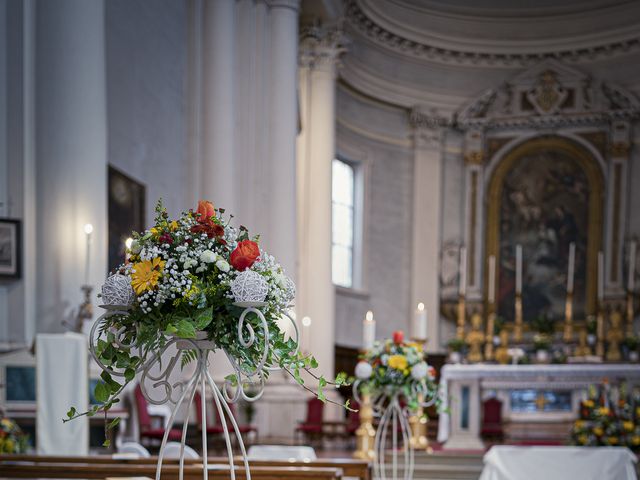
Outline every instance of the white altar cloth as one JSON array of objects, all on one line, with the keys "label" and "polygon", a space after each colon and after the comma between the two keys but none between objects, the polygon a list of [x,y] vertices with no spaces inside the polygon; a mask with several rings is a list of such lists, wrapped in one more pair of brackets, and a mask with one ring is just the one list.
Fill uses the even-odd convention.
[{"label": "white altar cloth", "polygon": [[635,456],[629,449],[621,447],[530,447],[494,446],[484,456],[484,468],[479,480],[566,480],[570,479],[589,480],[637,480],[634,464],[637,460]]}]

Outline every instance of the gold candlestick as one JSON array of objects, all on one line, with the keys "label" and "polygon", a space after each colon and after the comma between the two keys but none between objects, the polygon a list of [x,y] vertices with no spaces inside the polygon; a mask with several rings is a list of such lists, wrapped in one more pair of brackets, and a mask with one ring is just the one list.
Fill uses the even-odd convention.
[{"label": "gold candlestick", "polygon": [[522,300],[522,296],[521,292],[516,292],[515,297],[515,314],[514,337],[514,342],[521,342],[523,338],[523,319]]},{"label": "gold candlestick", "polygon": [[626,315],[627,319],[626,332],[626,337],[632,337],[634,333],[633,331],[634,311],[634,302],[633,293],[630,291],[628,291],[626,301]]},{"label": "gold candlestick", "polygon": [[359,411],[360,415],[360,425],[356,431],[357,446],[356,450],[353,454],[353,458],[364,460],[373,460],[375,456],[374,449],[374,441],[376,433],[372,423],[373,419],[373,411],[371,403],[371,398],[369,394],[363,394],[361,397],[361,402]]},{"label": "gold candlestick", "polygon": [[457,318],[457,324],[456,335],[459,340],[464,340],[465,332],[466,310],[466,302],[464,293],[459,295]]},{"label": "gold candlestick", "polygon": [[415,449],[425,450],[429,454],[433,452],[433,450],[429,445],[427,434],[427,424],[428,420],[424,413],[424,408],[421,406],[424,401],[424,396],[421,392],[417,398],[419,406],[414,413],[410,416],[409,421],[411,432],[410,445]]},{"label": "gold candlestick", "polygon": [[493,343],[495,320],[496,316],[494,311],[493,313],[493,305],[489,306],[490,312],[487,317],[486,340],[484,354],[485,360],[489,361],[493,360],[494,352],[494,347]]},{"label": "gold candlestick", "polygon": [[596,348],[595,355],[601,358],[604,358],[604,313],[602,303],[598,303],[598,310],[596,318],[596,338],[597,336],[596,344]]},{"label": "gold candlestick", "polygon": [[573,316],[572,312],[573,298],[573,292],[567,292],[566,302],[565,307],[565,320],[563,338],[564,342],[571,342],[573,338],[573,325],[572,320]]}]

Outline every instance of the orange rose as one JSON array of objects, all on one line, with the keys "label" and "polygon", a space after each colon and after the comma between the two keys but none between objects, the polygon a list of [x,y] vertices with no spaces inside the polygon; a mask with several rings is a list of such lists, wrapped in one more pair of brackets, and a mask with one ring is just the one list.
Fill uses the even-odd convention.
[{"label": "orange rose", "polygon": [[230,260],[231,265],[237,270],[243,271],[252,266],[258,258],[260,253],[259,248],[256,242],[249,240],[241,240],[238,244],[234,251],[231,253]]},{"label": "orange rose", "polygon": [[204,200],[199,200],[197,209],[196,213],[201,215],[197,218],[199,222],[206,223],[210,222],[215,215],[215,208],[212,202]]}]

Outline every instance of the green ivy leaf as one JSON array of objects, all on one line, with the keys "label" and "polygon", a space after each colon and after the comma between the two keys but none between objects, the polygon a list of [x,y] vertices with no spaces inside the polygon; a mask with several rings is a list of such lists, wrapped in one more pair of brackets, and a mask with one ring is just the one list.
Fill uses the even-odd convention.
[{"label": "green ivy leaf", "polygon": [[109,396],[109,388],[106,383],[100,382],[96,384],[96,386],[94,392],[95,399],[100,403],[105,403],[107,400]]},{"label": "green ivy leaf", "polygon": [[102,446],[106,448],[109,448],[110,446],[110,441],[111,440],[107,439],[103,442]]},{"label": "green ivy leaf", "polygon": [[119,417],[115,417],[107,426],[107,430],[110,430],[117,426],[120,422],[121,418]]},{"label": "green ivy leaf", "polygon": [[135,375],[135,370],[132,368],[127,368],[124,373],[125,379],[128,382],[134,379]]},{"label": "green ivy leaf", "polygon": [[185,319],[181,319],[175,326],[177,330],[176,331],[176,335],[182,338],[195,338],[196,334],[196,329],[194,324],[190,321]]},{"label": "green ivy leaf", "polygon": [[67,416],[68,418],[72,418],[76,413],[77,411],[75,407],[71,407],[69,411],[67,412]]}]

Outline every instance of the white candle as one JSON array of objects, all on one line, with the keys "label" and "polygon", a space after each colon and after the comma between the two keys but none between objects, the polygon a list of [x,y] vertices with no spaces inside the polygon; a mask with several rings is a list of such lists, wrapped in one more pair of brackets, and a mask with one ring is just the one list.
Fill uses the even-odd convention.
[{"label": "white candle", "polygon": [[516,293],[519,294],[522,292],[522,246],[518,244],[516,247]]},{"label": "white candle", "polygon": [[636,255],[636,240],[630,242],[629,248],[630,250],[629,255],[629,259],[628,278],[627,287],[629,292],[633,292],[635,288],[635,277]]},{"label": "white candle", "polygon": [[423,340],[427,339],[427,312],[424,303],[420,302],[417,306],[414,316],[413,328],[412,334],[412,338],[418,340]]},{"label": "white candle", "polygon": [[304,353],[310,352],[309,338],[310,340],[310,333],[311,317],[306,316],[301,319],[302,329],[300,343],[300,350]]},{"label": "white candle", "polygon": [[93,230],[93,225],[89,223],[84,226],[84,230],[86,238],[86,249],[84,285],[89,285],[90,271],[90,263],[91,237]]},{"label": "white candle", "polygon": [[365,319],[363,323],[363,348],[368,350],[372,348],[374,343],[375,337],[375,321],[373,318],[373,312],[369,310],[366,314]]},{"label": "white candle", "polygon": [[130,237],[125,240],[125,264],[128,264],[130,259],[131,254],[130,252],[132,245],[133,241],[134,240]]},{"label": "white candle", "polygon": [[467,250],[464,246],[460,248],[460,254],[459,277],[460,281],[459,286],[459,295],[466,295],[467,275]]},{"label": "white candle", "polygon": [[597,261],[597,297],[599,304],[602,304],[604,296],[604,261],[603,252],[599,250]]},{"label": "white candle", "polygon": [[575,243],[571,242],[569,246],[568,272],[567,281],[567,293],[573,293],[574,285],[575,258]]},{"label": "white candle", "polygon": [[495,260],[496,260],[494,255],[490,255],[488,262],[489,263],[488,282],[488,302],[492,305],[495,301],[495,271],[496,265]]}]

